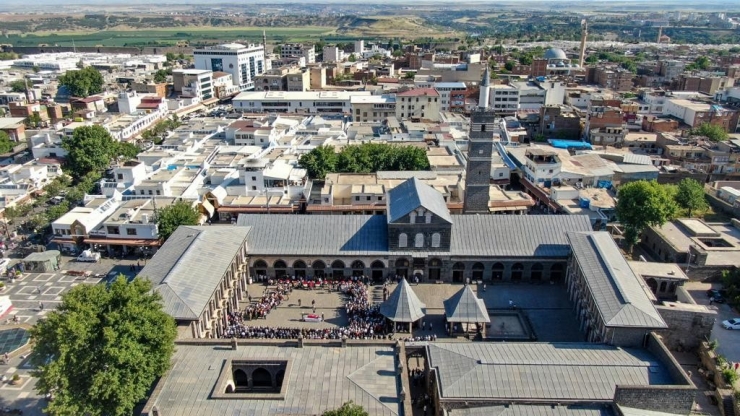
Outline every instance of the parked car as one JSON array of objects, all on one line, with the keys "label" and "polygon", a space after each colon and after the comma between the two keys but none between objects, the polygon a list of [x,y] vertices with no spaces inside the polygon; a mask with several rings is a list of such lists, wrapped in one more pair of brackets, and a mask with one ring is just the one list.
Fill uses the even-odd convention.
[{"label": "parked car", "polygon": [[710,289],[707,291],[707,295],[710,299],[711,300],[716,303],[724,303],[725,301],[724,295],[723,291],[715,289]]},{"label": "parked car", "polygon": [[740,318],[733,318],[735,319],[726,320],[722,322],[722,326],[726,329],[731,330],[740,329]]},{"label": "parked car", "polygon": [[75,259],[79,262],[95,262],[99,261],[101,257],[100,253],[94,252],[90,250],[85,250]]}]

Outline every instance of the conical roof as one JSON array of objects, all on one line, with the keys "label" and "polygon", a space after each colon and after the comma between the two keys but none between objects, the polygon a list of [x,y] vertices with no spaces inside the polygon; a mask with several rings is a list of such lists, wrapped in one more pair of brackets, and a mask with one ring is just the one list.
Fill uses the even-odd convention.
[{"label": "conical roof", "polygon": [[414,322],[425,316],[424,310],[425,306],[419,299],[405,279],[402,279],[394,291],[392,292],[387,300],[380,305],[380,313],[392,321],[397,322]]},{"label": "conical roof", "polygon": [[475,293],[469,285],[465,285],[465,287],[459,291],[449,299],[444,301],[445,314],[449,322],[472,323],[486,323],[490,322],[490,318],[483,300],[476,297]]}]

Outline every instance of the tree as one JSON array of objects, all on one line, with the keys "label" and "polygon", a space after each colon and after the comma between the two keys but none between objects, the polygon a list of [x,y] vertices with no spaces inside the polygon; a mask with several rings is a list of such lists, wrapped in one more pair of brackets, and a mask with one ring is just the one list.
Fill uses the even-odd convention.
[{"label": "tree", "polygon": [[160,69],[154,74],[154,78],[153,78],[155,83],[162,83],[166,82],[167,78],[167,71],[162,69]]},{"label": "tree", "polygon": [[710,68],[711,62],[706,56],[698,56],[694,61],[694,62],[686,66],[687,71],[688,70],[706,70]]},{"label": "tree", "polygon": [[404,73],[404,79],[414,79],[416,72],[414,71],[408,71]]},{"label": "tree", "polygon": [[116,141],[114,141],[106,129],[98,125],[86,126],[76,128],[71,137],[67,136],[62,139],[62,146],[68,153],[66,160],[66,169],[74,178],[78,179],[83,177],[90,172],[99,172],[108,167],[112,159],[117,156],[119,145]]},{"label": "tree", "polygon": [[199,221],[200,215],[196,209],[188,202],[184,201],[179,201],[174,204],[161,209],[157,214],[157,223],[160,237],[164,240],[167,240],[172,233],[181,225],[197,225]]},{"label": "tree", "polygon": [[676,205],[669,191],[655,181],[647,181],[641,180],[622,185],[619,189],[616,210],[618,219],[625,228],[624,236],[627,244],[631,247],[637,242],[642,231],[649,226],[659,226],[674,218],[676,214]]},{"label": "tree", "polygon": [[70,210],[70,203],[66,200],[59,204],[51,207],[47,211],[47,217],[50,222],[52,222],[56,220],[64,215]]},{"label": "tree", "polygon": [[4,154],[9,152],[12,151],[17,143],[11,141],[9,135],[3,131],[0,131],[0,154]]},{"label": "tree", "polygon": [[349,62],[356,62],[357,60],[356,56],[354,55],[356,54],[351,54],[348,59]]},{"label": "tree", "polygon": [[176,54],[172,53],[173,52],[169,52],[164,56],[166,56],[166,60],[169,62],[175,61],[177,58]]},{"label": "tree", "polygon": [[708,123],[703,123],[698,127],[691,130],[691,134],[694,135],[705,136],[710,140],[715,142],[726,141],[729,137],[728,133],[724,129],[722,126],[714,124]]},{"label": "tree", "polygon": [[103,90],[104,80],[102,74],[93,67],[87,67],[85,68],[73,71],[68,71],[58,79],[60,85],[67,87],[73,96],[84,97],[102,92]]},{"label": "tree", "polygon": [[674,198],[679,207],[686,209],[688,212],[688,217],[691,217],[692,212],[703,211],[708,208],[703,187],[698,181],[688,178],[686,178],[679,182]]},{"label": "tree", "polygon": [[128,159],[133,159],[142,151],[139,147],[132,143],[128,142],[118,142],[118,149],[115,155],[124,157]]},{"label": "tree", "polygon": [[29,219],[29,222],[32,228],[38,232],[44,229],[48,226],[50,222],[48,217],[46,213],[40,212],[42,213],[38,213]]},{"label": "tree", "polygon": [[338,409],[333,410],[324,412],[322,416],[369,416],[369,413],[364,410],[362,406],[353,403],[353,400],[345,403]]},{"label": "tree", "polygon": [[401,49],[397,49],[392,52],[392,56],[397,57],[403,56],[404,54],[404,53]]},{"label": "tree", "polygon": [[39,66],[35,66],[35,64],[32,68],[32,70],[35,74],[36,73],[40,72],[41,68]]},{"label": "tree", "polygon": [[512,71],[514,68],[514,62],[510,61],[508,61],[504,64],[504,68],[508,71]]},{"label": "tree", "polygon": [[119,416],[132,414],[134,406],[144,398],[154,381],[168,369],[173,352],[176,329],[175,321],[162,310],[161,297],[152,290],[151,284],[147,279],[137,278],[130,283],[120,277],[110,285],[79,285],[63,296],[61,305],[36,324],[30,331],[34,345],[31,361],[38,368],[32,373],[39,379],[36,388],[41,395],[52,394],[55,400],[49,401],[45,412],[54,415],[62,415]]},{"label": "tree", "polygon": [[327,173],[336,172],[337,161],[338,157],[333,147],[321,145],[315,148],[300,157],[299,161],[299,165],[307,170],[308,176],[316,179],[323,180]]},{"label": "tree", "polygon": [[519,57],[519,63],[522,65],[530,65],[533,63],[533,59],[531,55],[526,54]]},{"label": "tree", "polygon": [[23,80],[16,80],[11,82],[10,82],[9,86],[10,86],[12,92],[21,93],[26,92],[26,82]]}]

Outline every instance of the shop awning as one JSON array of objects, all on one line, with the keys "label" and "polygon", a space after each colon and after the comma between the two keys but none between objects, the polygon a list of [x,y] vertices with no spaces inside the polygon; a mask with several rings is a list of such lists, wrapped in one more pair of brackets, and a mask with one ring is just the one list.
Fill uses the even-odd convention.
[{"label": "shop awning", "polygon": [[285,207],[266,207],[262,206],[254,207],[234,207],[222,206],[218,208],[218,212],[233,213],[291,213],[295,211],[295,209],[293,206]]},{"label": "shop awning", "polygon": [[127,246],[136,246],[157,247],[161,245],[161,241],[157,239],[158,240],[148,239],[129,239],[95,238],[86,238],[84,243],[93,244],[118,245]]}]

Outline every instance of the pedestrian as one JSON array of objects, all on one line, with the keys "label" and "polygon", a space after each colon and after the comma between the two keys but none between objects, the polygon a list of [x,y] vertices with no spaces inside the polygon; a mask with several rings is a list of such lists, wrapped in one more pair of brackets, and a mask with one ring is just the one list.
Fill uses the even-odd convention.
[{"label": "pedestrian", "polygon": [[429,330],[432,331],[433,329],[433,325],[431,321],[429,324]]},{"label": "pedestrian", "polygon": [[312,311],[315,315],[316,311],[316,307],[314,305],[312,308]]},{"label": "pedestrian", "polygon": [[710,297],[709,300],[709,305],[713,305],[714,299],[714,297]]},{"label": "pedestrian", "polygon": [[41,294],[41,290],[40,286],[37,286],[36,291],[38,294]]},{"label": "pedestrian", "polygon": [[422,326],[422,330],[424,330],[425,332],[426,328],[426,321],[423,321]]},{"label": "pedestrian", "polygon": [[41,302],[39,302],[39,310],[42,311],[43,311],[44,308],[44,304]]},{"label": "pedestrian", "polygon": [[322,311],[321,316],[321,320],[323,323],[324,319],[324,314]]},{"label": "pedestrian", "polygon": [[513,300],[510,299],[509,301],[509,305],[510,309],[513,309],[514,308],[514,304]]},{"label": "pedestrian", "polygon": [[740,369],[740,362],[736,362],[734,365],[734,368],[737,373],[738,369]]},{"label": "pedestrian", "polygon": [[298,299],[298,306],[301,307],[302,305],[302,300],[300,299]]},{"label": "pedestrian", "polygon": [[486,292],[486,285],[484,282],[482,290],[484,292]]}]

